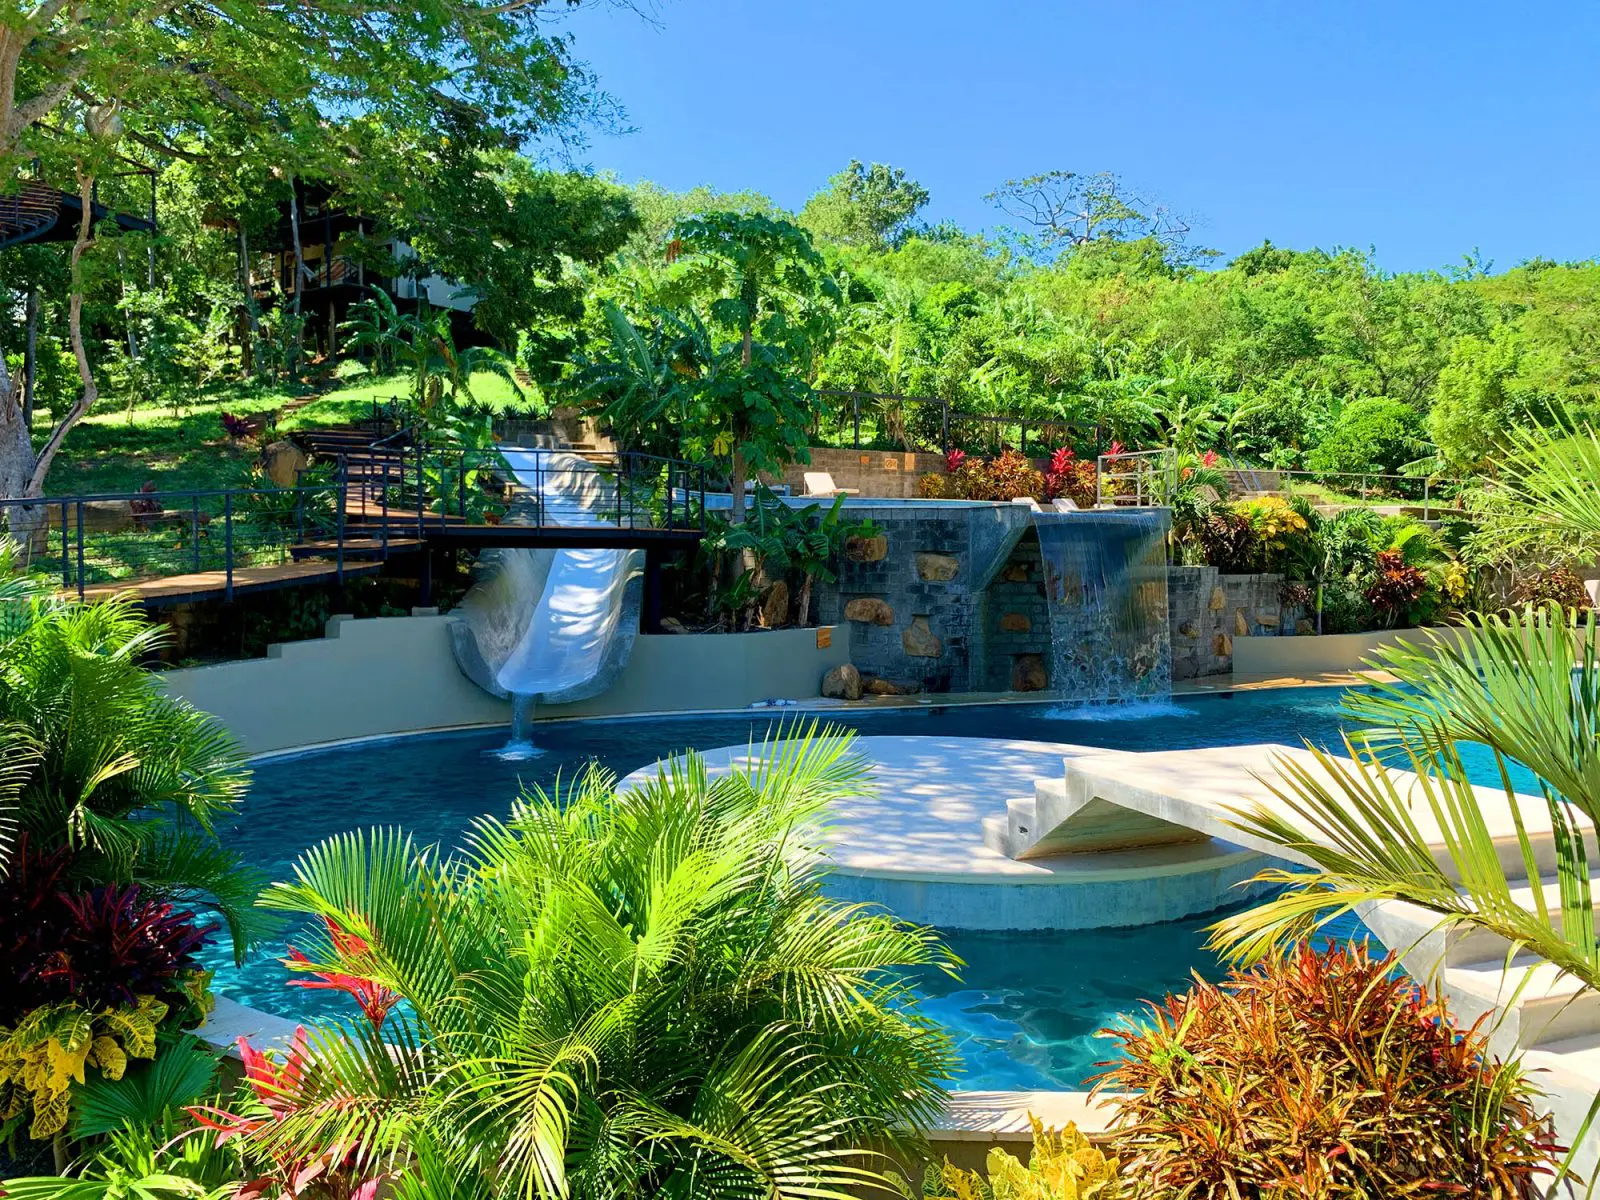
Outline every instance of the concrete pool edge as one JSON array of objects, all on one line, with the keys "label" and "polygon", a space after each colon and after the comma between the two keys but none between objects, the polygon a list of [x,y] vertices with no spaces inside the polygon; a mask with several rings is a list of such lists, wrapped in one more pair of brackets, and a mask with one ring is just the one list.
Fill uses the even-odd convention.
[{"label": "concrete pool edge", "polygon": [[[959,1156],[961,1147],[998,1145],[1017,1151],[1031,1144],[1030,1112],[1048,1126],[1059,1128],[1071,1121],[1086,1135],[1102,1136],[1109,1131],[1112,1115],[1109,1095],[1095,1096],[1083,1090],[949,1090],[949,1101],[940,1122],[922,1132],[936,1151],[949,1144],[951,1157]],[[287,1050],[301,1022],[250,1007],[223,995],[215,995],[215,1007],[200,1028],[194,1031],[197,1038],[235,1063],[241,1062],[237,1041],[246,1038],[255,1049]]]}]

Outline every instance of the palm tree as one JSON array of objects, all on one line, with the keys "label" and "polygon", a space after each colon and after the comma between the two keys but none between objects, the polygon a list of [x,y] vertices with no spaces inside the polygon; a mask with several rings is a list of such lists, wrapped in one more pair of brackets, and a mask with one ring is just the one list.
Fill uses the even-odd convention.
[{"label": "palm tree", "polygon": [[507,821],[480,821],[464,854],[446,859],[394,830],[345,835],[313,849],[262,900],[269,908],[320,918],[331,932],[301,967],[405,998],[383,1025],[384,1045],[365,1032],[338,1054],[323,1051],[272,1141],[273,1147],[362,1146],[375,1162],[401,1143],[410,1148],[395,1195],[466,1198],[655,1195],[738,1197],[824,1196],[879,1179],[869,1168],[874,1148],[899,1142],[934,1115],[953,1062],[947,1035],[915,1010],[904,968],[957,964],[930,932],[822,895],[825,810],[833,800],[861,790],[863,762],[849,751],[850,735],[812,728],[752,751],[753,765],[718,774],[694,753],[662,766],[649,782],[619,795],[614,779],[595,768],[555,791],[524,794]]},{"label": "palm tree", "polygon": [[248,778],[237,743],[217,721],[164,692],[140,662],[161,646],[165,631],[144,621],[130,597],[90,606],[34,600],[20,630],[0,639],[0,842],[7,841],[6,817],[35,851],[71,850],[71,877],[91,883],[137,883],[147,891],[214,910],[226,921],[239,956],[266,923],[251,907],[261,883],[216,838],[216,827],[241,801]]}]

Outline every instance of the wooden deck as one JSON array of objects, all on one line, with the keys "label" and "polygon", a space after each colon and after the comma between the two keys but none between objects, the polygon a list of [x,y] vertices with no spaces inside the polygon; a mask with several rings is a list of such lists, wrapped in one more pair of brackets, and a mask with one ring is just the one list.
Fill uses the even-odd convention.
[{"label": "wooden deck", "polygon": [[[141,603],[156,607],[202,600],[225,598],[228,594],[228,577],[224,569],[159,578],[90,585],[84,589],[83,598],[88,601],[104,600],[117,595],[130,594]],[[336,582],[339,577],[338,563],[317,559],[266,566],[235,568],[232,574],[232,594],[236,596],[290,586]],[[342,572],[346,579],[376,574],[385,566],[381,561],[346,561]],[[66,590],[65,595],[77,596],[76,588]]]}]

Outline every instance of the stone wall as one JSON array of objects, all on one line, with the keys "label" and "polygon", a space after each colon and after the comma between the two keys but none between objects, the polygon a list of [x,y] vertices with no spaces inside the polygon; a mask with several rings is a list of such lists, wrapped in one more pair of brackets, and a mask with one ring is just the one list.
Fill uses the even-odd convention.
[{"label": "stone wall", "polygon": [[881,532],[875,537],[855,540],[846,549],[836,582],[818,587],[817,616],[820,624],[848,624],[851,630],[851,659],[862,674],[908,690],[939,692],[982,690],[990,677],[983,596],[1031,525],[1031,512],[1022,505],[929,505],[851,509],[854,517],[871,520]]},{"label": "stone wall", "polygon": [[1049,686],[1053,655],[1050,623],[1038,534],[1030,529],[1017,544],[981,598],[980,607],[984,653],[982,676],[974,679],[974,690],[994,692],[1044,690]]},{"label": "stone wall", "polygon": [[1169,602],[1174,680],[1226,673],[1233,671],[1234,638],[1276,636],[1295,633],[1303,612],[1300,608],[1285,608],[1281,601],[1282,575],[1272,574],[1222,575],[1212,566],[1174,566],[1169,568]]},{"label": "stone wall", "polygon": [[940,454],[878,451],[812,447],[810,464],[795,463],[786,468],[780,477],[769,477],[768,483],[780,482],[789,486],[795,495],[804,493],[804,474],[808,472],[825,472],[830,474],[836,487],[854,490],[864,497],[881,498],[917,498],[919,494],[918,479],[925,473],[944,474],[944,460]]}]

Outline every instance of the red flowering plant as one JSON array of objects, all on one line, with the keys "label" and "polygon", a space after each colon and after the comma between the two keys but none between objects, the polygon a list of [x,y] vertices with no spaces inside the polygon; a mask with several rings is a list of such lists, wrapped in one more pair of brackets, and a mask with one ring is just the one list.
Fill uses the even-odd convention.
[{"label": "red flowering plant", "polygon": [[213,1133],[217,1148],[231,1144],[244,1162],[248,1177],[234,1194],[235,1200],[372,1200],[401,1167],[420,1089],[410,1078],[418,1056],[414,1045],[388,1046],[371,1031],[364,1037],[325,1029],[311,1034],[298,1025],[289,1046],[281,1052],[257,1050],[243,1037],[235,1043],[245,1074],[232,1106],[191,1106],[186,1110],[202,1129]]},{"label": "red flowering plant", "polygon": [[1044,475],[1044,500],[1051,501],[1063,497],[1071,500],[1080,508],[1091,508],[1097,501],[1097,468],[1095,463],[1077,459],[1075,449],[1064,445],[1053,452]]},{"label": "red flowering plant", "polygon": [[952,448],[944,455],[944,462],[947,473],[954,475],[968,458],[967,452],[958,448]]},{"label": "red flowering plant", "polygon": [[[305,954],[291,946],[286,964],[315,978],[290,980],[289,986],[313,990],[330,990],[344,992],[355,1000],[376,1034],[380,1032],[389,1013],[401,998],[397,993],[368,979],[342,971],[318,969]],[[365,939],[344,930],[330,918],[323,919],[337,957],[342,961],[370,959],[371,947]]]}]

